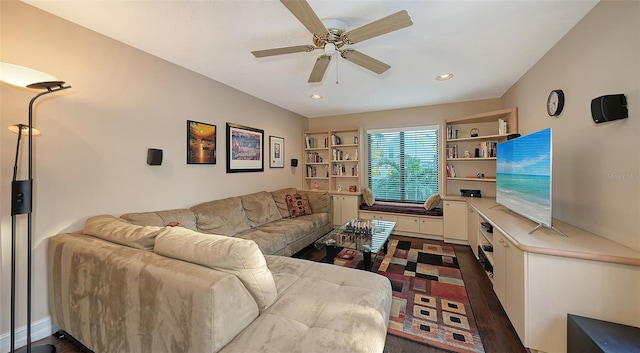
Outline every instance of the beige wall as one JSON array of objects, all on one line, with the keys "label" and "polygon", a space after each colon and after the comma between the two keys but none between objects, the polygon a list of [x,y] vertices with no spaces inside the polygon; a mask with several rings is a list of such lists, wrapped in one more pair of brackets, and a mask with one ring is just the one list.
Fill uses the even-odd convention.
[{"label": "beige wall", "polygon": [[[557,218],[640,251],[640,1],[602,1],[515,84],[503,97],[503,106],[519,106],[519,128],[521,133],[529,133],[548,127],[553,127],[553,215]],[[630,118],[596,125],[591,118],[590,100],[605,94],[626,94]],[[563,89],[567,103],[560,117],[549,117],[546,113],[547,94],[554,89]]]},{"label": "beige wall", "polygon": [[[500,104],[495,100],[479,101],[310,119],[309,129],[326,129],[356,126],[361,126],[365,129],[437,124],[443,120],[503,108],[518,107],[520,133],[526,134],[549,127],[553,127],[553,213],[554,217],[640,251],[640,152],[640,1],[611,1],[607,0],[600,3],[503,96]],[[624,93],[628,99],[629,119],[596,125],[591,118],[590,101],[599,95]],[[546,102],[549,91],[563,88],[566,98],[566,107],[560,117],[552,118],[546,114]]]},{"label": "beige wall", "polygon": [[[44,71],[67,81],[74,88],[37,100],[35,124],[43,133],[35,139],[34,276],[33,322],[47,317],[45,253],[47,237],[66,231],[80,229],[88,216],[105,213],[118,214],[125,212],[185,207],[203,201],[261,190],[270,190],[288,186],[300,187],[300,172],[291,168],[270,169],[267,162],[263,173],[226,173],[225,122],[232,122],[265,130],[265,151],[268,152],[268,135],[284,137],[286,158],[300,158],[301,133],[307,126],[307,119],[182,68],[43,12],[23,3],[3,0],[1,6],[1,60]],[[0,142],[2,159],[0,174],[1,186],[1,262],[0,337],[9,332],[10,292],[10,182],[17,135],[9,132],[6,126],[20,122],[27,124],[28,101],[39,92],[0,84],[1,104]],[[217,165],[186,165],[186,120],[194,120],[217,125]],[[19,316],[18,328],[25,325],[25,258],[21,255],[19,266],[20,276],[19,305],[23,308]],[[146,148],[164,149],[163,165],[150,167],[146,163]],[[22,238],[18,245],[20,253],[26,254],[25,243]],[[20,221],[19,234],[25,234],[25,221]],[[26,172],[26,155],[24,155],[21,171]]]}]

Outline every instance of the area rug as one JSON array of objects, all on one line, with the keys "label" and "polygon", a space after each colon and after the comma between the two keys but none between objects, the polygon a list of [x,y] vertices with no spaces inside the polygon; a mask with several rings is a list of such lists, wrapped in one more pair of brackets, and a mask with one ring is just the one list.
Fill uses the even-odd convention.
[{"label": "area rug", "polygon": [[[468,298],[453,246],[441,242],[403,237],[390,239],[387,255],[372,255],[373,270],[389,278],[392,286],[393,298],[388,333],[452,352],[485,352]],[[334,264],[347,267],[361,267],[362,252],[344,249],[335,257]]]}]

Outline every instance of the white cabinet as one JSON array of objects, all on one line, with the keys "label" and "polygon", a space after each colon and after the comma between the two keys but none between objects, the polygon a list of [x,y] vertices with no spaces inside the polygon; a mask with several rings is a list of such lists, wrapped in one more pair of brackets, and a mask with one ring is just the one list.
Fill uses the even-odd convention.
[{"label": "white cabinet", "polygon": [[467,239],[472,250],[477,259],[478,257],[478,249],[479,241],[478,229],[480,226],[480,218],[476,211],[469,205],[467,205]]},{"label": "white cabinet", "polygon": [[510,320],[522,342],[526,342],[525,337],[525,253],[513,244],[499,231],[494,228],[493,237],[494,250],[493,255],[494,266],[493,271],[493,284],[494,290]]},{"label": "white cabinet", "polygon": [[464,201],[444,201],[443,218],[444,216],[444,238],[446,242],[450,242],[467,243],[467,203]]},{"label": "white cabinet", "polygon": [[332,195],[333,203],[333,225],[342,225],[352,219],[358,218],[359,202],[359,196],[347,195]]},{"label": "white cabinet", "polygon": [[443,236],[443,222],[442,218],[438,217],[439,218],[433,217],[434,218],[421,217],[420,222],[419,233],[427,235]]}]

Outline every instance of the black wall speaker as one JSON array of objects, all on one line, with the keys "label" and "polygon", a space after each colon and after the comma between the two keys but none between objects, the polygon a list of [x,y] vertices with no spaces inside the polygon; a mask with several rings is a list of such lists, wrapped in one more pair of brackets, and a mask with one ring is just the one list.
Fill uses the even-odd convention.
[{"label": "black wall speaker", "polygon": [[518,133],[515,133],[507,135],[507,140],[511,140],[521,136],[522,135]]},{"label": "black wall speaker", "polygon": [[624,94],[616,94],[614,95],[607,95],[596,98],[591,101],[591,107],[592,117],[595,123],[597,124],[610,121],[627,118],[628,116],[627,102]]},{"label": "black wall speaker", "polygon": [[293,167],[297,167],[298,165],[298,159],[291,159],[291,166]]},{"label": "black wall speaker", "polygon": [[148,150],[147,157],[147,164],[150,165],[161,165],[162,163],[163,155],[163,151],[160,149],[153,149],[149,148]]}]

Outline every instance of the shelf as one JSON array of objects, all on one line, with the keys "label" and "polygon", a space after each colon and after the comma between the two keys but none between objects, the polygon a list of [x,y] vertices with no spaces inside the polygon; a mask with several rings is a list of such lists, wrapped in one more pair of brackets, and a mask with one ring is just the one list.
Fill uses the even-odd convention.
[{"label": "shelf", "polygon": [[[303,131],[303,154],[307,158],[303,158],[303,166],[307,172],[303,176],[303,189],[312,189],[317,186],[321,189],[336,193],[339,183],[355,186],[357,191],[361,189],[362,164],[358,157],[362,155],[361,144],[363,133],[361,128],[354,127],[332,130]],[[309,177],[305,175],[322,175],[322,177]],[[333,173],[342,173],[346,175],[337,175]],[[314,146],[312,149],[307,147]],[[350,175],[356,173],[359,175]]]},{"label": "shelf", "polygon": [[323,148],[305,148],[305,151],[325,151],[330,149],[327,147]]},{"label": "shelf", "polygon": [[448,143],[459,142],[464,141],[462,142],[477,141],[498,140],[502,140],[507,138],[507,135],[503,134],[501,135],[491,135],[474,137],[470,137],[451,139],[447,139],[446,142]]},{"label": "shelf", "polygon": [[496,159],[496,157],[477,157],[473,158],[448,158],[447,161],[493,161],[491,160],[495,161]]},{"label": "shelf", "polygon": [[488,243],[488,245],[492,245],[493,247],[493,234],[491,233],[486,232],[482,227],[481,224],[479,230],[480,233]]},{"label": "shelf", "polygon": [[[483,196],[495,197],[496,191],[496,175],[497,171],[496,162],[497,143],[507,140],[509,134],[518,133],[518,108],[508,108],[489,112],[476,114],[452,119],[447,119],[443,121],[442,156],[446,163],[445,176],[456,175],[456,177],[444,177],[442,184],[445,194],[457,194],[458,189],[463,188],[478,189]],[[492,157],[475,157],[477,150],[478,155]],[[472,132],[478,136],[470,137]],[[475,175],[485,175],[479,178]]]},{"label": "shelf", "polygon": [[496,182],[496,179],[494,178],[490,178],[486,177],[482,178],[476,177],[447,177],[447,180],[469,181],[488,182]]}]

